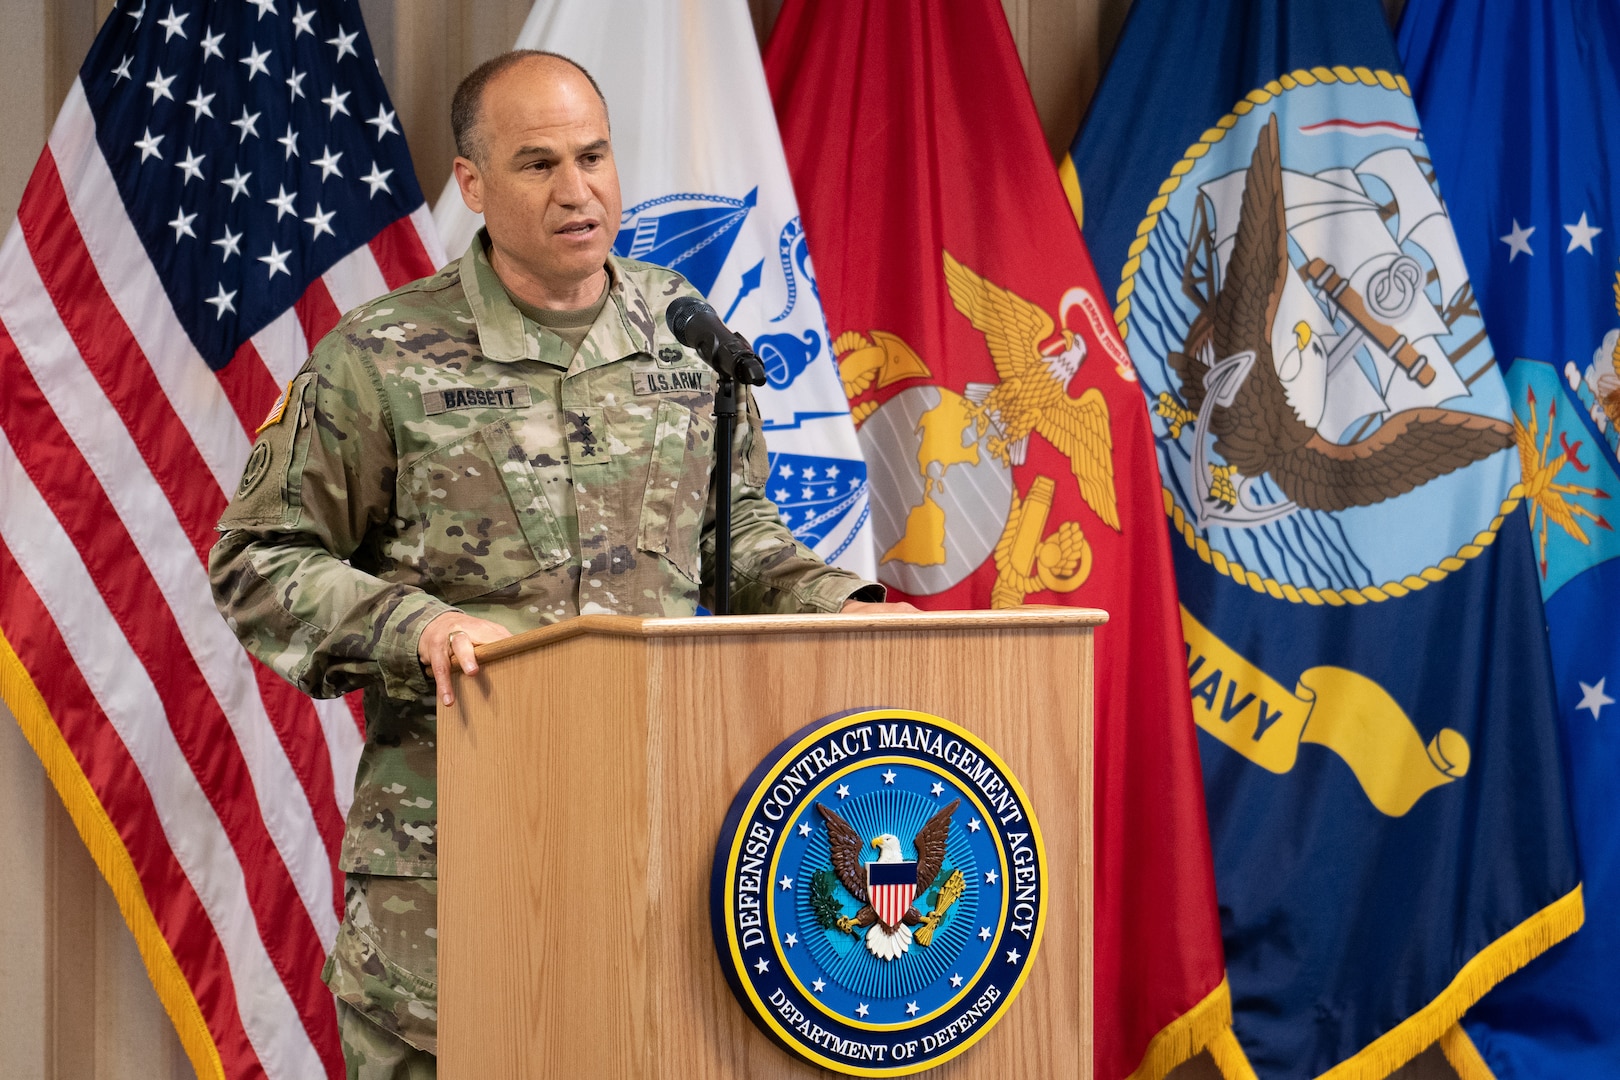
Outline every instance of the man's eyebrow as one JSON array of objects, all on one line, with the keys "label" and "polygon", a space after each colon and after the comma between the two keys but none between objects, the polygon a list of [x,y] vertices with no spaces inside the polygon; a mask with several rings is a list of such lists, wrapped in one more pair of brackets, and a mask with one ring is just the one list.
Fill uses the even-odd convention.
[{"label": "man's eyebrow", "polygon": [[[514,152],[513,159],[538,158],[553,159],[559,156],[552,147],[540,145],[524,145]],[[610,145],[609,139],[596,139],[577,150],[577,154],[598,153],[607,149]]]}]

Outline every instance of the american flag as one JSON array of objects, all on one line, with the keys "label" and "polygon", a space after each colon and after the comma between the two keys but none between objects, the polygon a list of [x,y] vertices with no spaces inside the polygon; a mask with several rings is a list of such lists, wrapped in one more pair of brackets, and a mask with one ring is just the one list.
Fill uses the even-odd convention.
[{"label": "american flag", "polygon": [[0,686],[116,895],[200,1078],[342,1076],[332,1001],[318,975],[338,922],[343,878],[335,863],[362,737],[344,702],[311,702],[245,655],[211,602],[205,564],[217,521],[237,483],[255,431],[312,346],[348,308],[426,273],[444,260],[354,0],[120,1],[89,51],[0,251]]}]

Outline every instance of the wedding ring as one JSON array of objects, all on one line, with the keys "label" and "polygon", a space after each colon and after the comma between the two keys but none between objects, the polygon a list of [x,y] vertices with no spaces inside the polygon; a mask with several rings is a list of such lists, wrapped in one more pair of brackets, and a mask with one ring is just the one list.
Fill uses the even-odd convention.
[{"label": "wedding ring", "polygon": [[454,637],[459,634],[462,635],[468,635],[468,632],[463,629],[454,629],[447,636],[447,642],[453,641]]}]

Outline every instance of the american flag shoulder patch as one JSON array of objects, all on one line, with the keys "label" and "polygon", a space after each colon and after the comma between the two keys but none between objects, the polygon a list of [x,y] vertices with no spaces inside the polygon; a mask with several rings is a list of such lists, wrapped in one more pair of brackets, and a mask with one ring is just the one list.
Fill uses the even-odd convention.
[{"label": "american flag shoulder patch", "polygon": [[282,390],[267,416],[255,430],[255,437],[267,429],[277,424],[283,419],[290,394],[293,380],[289,380]]}]

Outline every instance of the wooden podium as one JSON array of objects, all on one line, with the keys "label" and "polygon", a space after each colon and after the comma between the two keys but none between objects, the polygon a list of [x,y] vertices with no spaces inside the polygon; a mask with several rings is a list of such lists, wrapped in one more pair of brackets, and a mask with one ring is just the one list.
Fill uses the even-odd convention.
[{"label": "wooden podium", "polygon": [[448,1080],[615,1077],[762,1080],[830,1075],[780,1050],[747,1018],[728,987],[712,941],[708,894],[715,844],[731,801],[752,770],[788,735],[827,715],[856,708],[893,707],[933,713],[968,729],[994,748],[1023,785],[1046,838],[1048,914],[1044,938],[1022,993],[982,1041],[932,1072],[943,1079],[1020,1077],[1089,1080],[1091,1073],[1092,629],[1107,617],[1094,609],[1024,609],[1000,612],[641,619],[590,615],[480,648],[481,674],[458,680],[456,705],[439,712],[440,876],[440,1075]]}]

